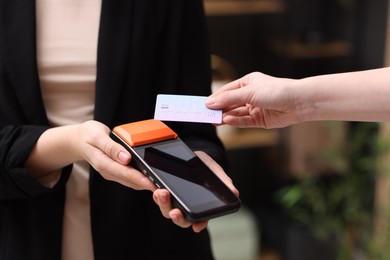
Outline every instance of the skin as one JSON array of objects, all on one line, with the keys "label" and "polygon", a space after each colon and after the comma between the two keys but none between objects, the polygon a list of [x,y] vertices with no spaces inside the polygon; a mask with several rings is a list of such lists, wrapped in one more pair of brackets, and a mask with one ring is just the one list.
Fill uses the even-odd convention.
[{"label": "skin", "polygon": [[212,109],[223,109],[223,123],[237,127],[256,127],[269,129],[278,128],[309,121],[330,120],[380,122],[390,121],[390,67],[355,72],[331,74],[298,79],[278,78],[258,72],[251,73],[223,86],[210,96],[205,102],[206,106]]},{"label": "skin", "polygon": [[[208,221],[193,223],[187,221],[179,209],[172,208],[170,201],[169,192],[164,189],[159,189],[154,192],[153,197],[155,201],[160,207],[160,209],[164,217],[169,218],[177,225],[184,228],[192,227],[195,232],[199,232],[207,227]],[[202,161],[221,179],[233,192],[237,196],[239,196],[239,192],[234,186],[230,177],[228,177],[220,165],[215,162],[211,157],[204,152],[200,151],[195,152]]]},{"label": "skin", "polygon": [[[153,192],[153,198],[160,208],[163,216],[173,221],[177,225],[184,228],[192,227],[195,232],[199,232],[207,227],[207,221],[196,223],[191,223],[186,220],[180,210],[173,208],[170,201],[170,195],[168,191],[164,189],[157,189],[151,181],[139,171],[129,165],[131,158],[130,153],[123,147],[114,141],[109,137],[110,129],[102,123],[93,120],[80,124],[50,128],[41,135],[25,163],[25,165],[31,175],[38,180],[49,175],[59,175],[62,168],[76,161],[85,160],[107,180],[114,181],[133,189],[138,190],[149,190]],[[238,195],[238,191],[233,185],[231,180],[217,163],[209,156],[203,152],[196,152],[199,157]]]}]

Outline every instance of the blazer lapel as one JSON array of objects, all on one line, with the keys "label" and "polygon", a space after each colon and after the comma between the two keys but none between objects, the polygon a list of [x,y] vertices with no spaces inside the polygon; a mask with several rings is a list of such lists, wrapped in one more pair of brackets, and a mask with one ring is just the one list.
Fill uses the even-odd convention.
[{"label": "blazer lapel", "polygon": [[47,124],[47,119],[41,95],[40,90],[36,58],[35,16],[35,1],[17,0],[2,1],[3,5],[1,9],[2,15],[6,21],[5,36],[7,40],[6,51],[8,56],[7,63],[9,70],[10,79],[13,85],[28,120],[34,124]]},{"label": "blazer lapel", "polygon": [[[95,119],[109,125],[112,119],[123,86],[125,82],[128,65],[131,44],[133,9],[133,0],[103,0],[99,31],[97,69],[95,108]],[[41,95],[36,58],[35,15],[35,1],[31,0],[3,0],[4,7],[1,11],[7,21],[6,36],[8,40],[7,51],[9,57],[10,78],[15,87],[18,97],[28,119],[34,123],[47,124],[47,119]]]},{"label": "blazer lapel", "polygon": [[103,0],[102,5],[102,10],[100,23],[98,47],[96,90],[95,115],[95,119],[104,123],[110,125],[122,88],[125,83],[127,70],[129,61],[129,55],[131,47],[132,24],[133,12],[133,0]]}]

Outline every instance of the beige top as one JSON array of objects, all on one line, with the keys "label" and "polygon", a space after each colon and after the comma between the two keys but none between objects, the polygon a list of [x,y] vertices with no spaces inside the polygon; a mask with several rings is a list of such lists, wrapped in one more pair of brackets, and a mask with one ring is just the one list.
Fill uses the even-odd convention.
[{"label": "beige top", "polygon": [[[95,91],[97,49],[98,32],[101,6],[101,0],[36,0],[37,34],[37,57],[42,94],[49,121],[52,126],[58,126],[81,123],[93,119]],[[83,161],[74,164],[72,173],[66,187],[66,198],[64,216],[63,233],[62,260],[93,260],[93,249],[91,232],[89,190],[88,182],[89,176],[89,166],[87,162]],[[51,178],[51,182],[43,181],[47,186],[52,186],[56,180]]]}]

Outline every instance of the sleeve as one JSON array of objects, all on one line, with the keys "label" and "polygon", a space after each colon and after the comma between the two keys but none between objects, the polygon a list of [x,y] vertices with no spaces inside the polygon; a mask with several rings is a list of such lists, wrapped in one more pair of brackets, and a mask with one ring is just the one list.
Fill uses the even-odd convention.
[{"label": "sleeve", "polygon": [[39,137],[47,128],[42,126],[13,126],[9,125],[1,128],[0,133],[0,200],[29,198],[35,196],[45,193],[63,186],[69,176],[71,166],[64,168],[59,181],[52,189],[46,187],[30,176],[24,166],[24,163],[34,145]]},{"label": "sleeve", "polygon": [[[10,69],[6,65],[10,58],[6,54],[4,34],[0,34],[0,202],[4,200],[29,198],[58,189],[59,187],[63,187],[71,169],[71,166],[64,168],[59,181],[52,189],[46,187],[30,176],[24,166],[24,163],[39,137],[49,127],[41,125],[38,121],[33,123],[28,121],[22,109],[16,93],[15,93],[13,84],[10,79],[11,74]],[[36,112],[36,106],[32,105],[32,113]],[[1,31],[5,30],[3,29],[3,20],[0,24]]]}]

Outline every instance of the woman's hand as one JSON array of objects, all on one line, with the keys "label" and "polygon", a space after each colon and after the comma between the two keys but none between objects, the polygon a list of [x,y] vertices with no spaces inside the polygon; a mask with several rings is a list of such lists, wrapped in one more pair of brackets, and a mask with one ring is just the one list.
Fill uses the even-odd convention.
[{"label": "woman's hand", "polygon": [[[171,220],[177,225],[184,228],[192,227],[195,232],[199,232],[206,228],[208,224],[208,221],[204,221],[200,222],[192,223],[186,220],[182,212],[178,208],[173,208],[171,203],[170,194],[166,189],[158,189],[154,191],[153,196],[154,200],[159,206],[163,216]],[[238,196],[239,194],[238,190],[234,186],[230,177],[228,177],[220,165],[217,164],[210,156],[205,153],[201,151],[197,151],[196,153],[209,168],[214,171],[221,180]]]},{"label": "woman's hand", "polygon": [[297,109],[297,101],[294,95],[294,88],[290,88],[298,81],[291,79],[277,78],[258,72],[253,72],[239,79],[229,83],[220,88],[207,99],[205,105],[212,109],[223,109],[223,123],[233,126],[242,127],[278,128],[287,126],[301,121]]},{"label": "woman's hand", "polygon": [[89,121],[79,125],[77,139],[76,140],[78,151],[83,159],[89,162],[92,167],[102,175],[105,179],[116,182],[136,190],[149,190],[154,191],[156,188],[150,180],[139,171],[130,165],[131,157],[130,153],[121,145],[113,140],[109,137],[110,129],[103,124],[96,121]]},{"label": "woman's hand", "polygon": [[131,160],[131,156],[127,150],[109,137],[110,129],[102,123],[92,120],[81,124],[72,125],[50,128],[41,135],[31,153],[25,164],[31,176],[39,180],[54,174],[59,175],[63,167],[77,161],[85,160],[107,180],[114,181],[133,189],[140,190],[149,190],[154,191],[156,188],[149,179],[136,169],[129,165]]}]

